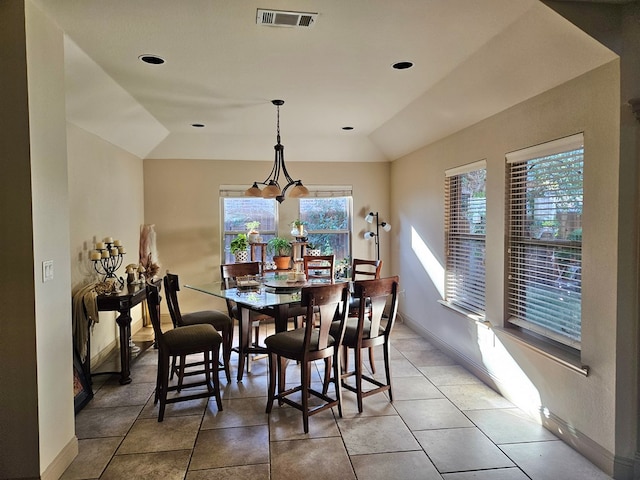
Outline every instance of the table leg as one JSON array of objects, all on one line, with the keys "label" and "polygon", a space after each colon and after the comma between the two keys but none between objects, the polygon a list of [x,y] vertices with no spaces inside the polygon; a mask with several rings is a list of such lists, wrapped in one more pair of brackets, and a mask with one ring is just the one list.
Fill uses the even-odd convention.
[{"label": "table leg", "polygon": [[284,332],[288,330],[288,318],[289,304],[282,304],[275,307],[274,311],[275,327],[276,333]]},{"label": "table leg", "polygon": [[131,322],[132,320],[129,311],[121,311],[119,316],[117,317],[116,321],[119,327],[120,345],[120,350],[121,370],[119,383],[123,385],[126,384],[131,383],[132,380],[130,376],[130,349],[129,342],[131,330]]},{"label": "table leg", "polygon": [[239,315],[240,319],[239,324],[238,355],[239,355],[238,366],[237,381],[242,381],[244,370],[245,362],[247,355],[247,350],[249,345],[251,329],[250,310],[246,308],[242,308],[238,303]]}]

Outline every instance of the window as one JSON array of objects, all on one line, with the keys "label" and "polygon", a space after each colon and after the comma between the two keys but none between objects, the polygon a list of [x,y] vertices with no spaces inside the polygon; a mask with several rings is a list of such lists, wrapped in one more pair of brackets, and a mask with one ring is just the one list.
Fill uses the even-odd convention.
[{"label": "window", "polygon": [[486,175],[486,162],[482,161],[447,171],[445,183],[445,210],[446,275],[445,292],[445,300],[450,304],[478,315],[485,315],[485,246],[486,224],[486,195],[485,191]]},{"label": "window", "polygon": [[322,255],[334,254],[337,262],[350,256],[351,196],[340,196],[326,198],[316,197],[301,198],[299,206],[299,217],[305,224],[308,235],[309,243],[320,249]]},{"label": "window", "polygon": [[[260,222],[259,230],[265,244],[271,238],[275,237],[277,226],[277,204],[275,199],[267,199],[252,197],[222,197],[222,211],[223,224],[224,248],[223,253],[224,263],[234,263],[234,258],[230,251],[229,245],[232,239],[239,233],[247,233],[246,223],[252,221],[256,221]],[[221,191],[221,196],[230,193]]]},{"label": "window", "polygon": [[507,155],[509,184],[508,197],[508,322],[565,345],[579,349],[581,338],[581,272],[583,185],[583,135],[579,134],[515,152]]}]

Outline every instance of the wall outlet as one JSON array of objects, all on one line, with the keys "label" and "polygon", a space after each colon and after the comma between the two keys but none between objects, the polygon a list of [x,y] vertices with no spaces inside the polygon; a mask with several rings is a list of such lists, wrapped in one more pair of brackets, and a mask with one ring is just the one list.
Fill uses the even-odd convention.
[{"label": "wall outlet", "polygon": [[43,283],[53,279],[54,277],[53,264],[53,260],[49,260],[47,261],[43,261],[42,264],[42,279]]}]

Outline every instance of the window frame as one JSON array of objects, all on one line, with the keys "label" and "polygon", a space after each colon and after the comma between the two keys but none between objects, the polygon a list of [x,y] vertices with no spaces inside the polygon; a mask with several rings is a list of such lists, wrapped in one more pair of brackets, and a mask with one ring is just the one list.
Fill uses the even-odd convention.
[{"label": "window frame", "polygon": [[[486,159],[450,169],[445,171],[445,277],[444,304],[453,308],[457,309],[477,320],[485,319],[486,303],[486,273],[485,266],[486,244],[486,178],[487,170]],[[484,213],[478,221],[468,222],[468,217],[471,213],[471,203],[463,200],[463,188],[461,184],[466,176],[484,170],[483,202],[480,206]],[[481,232],[464,231],[472,222]],[[479,250],[481,254],[480,265],[475,259]]]},{"label": "window frame", "polygon": [[[221,236],[220,253],[221,263],[233,263],[234,259],[227,246],[227,236],[231,239],[240,233],[247,233],[246,228],[242,229],[226,230],[226,214],[225,201],[228,199],[241,199],[247,201],[269,201],[273,203],[274,219],[274,229],[265,230],[262,226],[258,228],[265,244],[271,238],[277,236],[279,221],[279,204],[275,199],[253,198],[244,196],[245,187],[221,186],[220,191],[220,210]],[[245,223],[256,219],[247,218]],[[256,260],[261,262],[261,259]]]},{"label": "window frame", "polygon": [[299,199],[298,208],[298,218],[306,223],[305,215],[303,215],[302,208],[304,202],[313,199],[333,199],[344,198],[346,201],[346,225],[344,229],[310,229],[308,225],[305,226],[308,237],[317,234],[340,235],[346,235],[346,244],[347,250],[346,255],[342,258],[336,257],[336,263],[347,259],[350,263],[352,256],[352,244],[353,200],[351,187],[339,186],[326,186],[324,187],[316,186],[310,188],[310,193],[308,197]]},{"label": "window frame", "polygon": [[[584,201],[584,134],[573,135],[506,154],[506,261],[505,316],[508,327],[516,328],[541,340],[575,352],[581,351],[582,321],[581,295],[582,283],[582,221]],[[580,187],[570,186],[556,190],[549,188],[526,197],[533,189],[529,187],[529,173],[533,167],[540,167],[538,175],[562,177],[560,170],[564,168],[574,169],[573,174],[580,177]],[[580,213],[573,212],[579,219],[579,227],[573,226],[573,232],[580,230],[580,238],[554,238],[559,234],[552,229],[562,230],[562,237],[571,237],[567,228],[560,228],[550,220],[555,227],[543,227],[540,238],[535,238],[538,219],[553,212],[555,217],[569,213],[572,209]],[[577,272],[569,285],[568,278],[563,276],[571,267]],[[563,201],[573,207],[557,208],[564,198],[573,198],[573,202]],[[564,271],[562,267],[560,252],[564,257],[564,266],[570,266]],[[557,274],[555,283],[551,277]]]}]

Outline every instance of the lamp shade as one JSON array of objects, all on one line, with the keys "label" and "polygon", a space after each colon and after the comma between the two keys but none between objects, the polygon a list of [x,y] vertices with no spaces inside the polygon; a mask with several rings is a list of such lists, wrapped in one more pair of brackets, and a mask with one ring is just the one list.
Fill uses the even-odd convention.
[{"label": "lamp shade", "polygon": [[262,197],[262,192],[259,187],[258,187],[256,182],[254,182],[252,186],[253,187],[251,187],[245,191],[245,196],[256,197]]},{"label": "lamp shade", "polygon": [[374,217],[374,216],[373,212],[371,212],[365,217],[365,221],[368,223],[373,223]]},{"label": "lamp shade", "polygon": [[305,197],[309,195],[309,190],[301,183],[303,182],[298,181],[292,189],[289,195],[292,198],[298,198]]},{"label": "lamp shade", "polygon": [[385,222],[382,222],[381,225],[384,231],[389,232],[391,229],[391,225]]},{"label": "lamp shade", "polygon": [[277,184],[272,180],[263,190],[261,195],[265,198],[275,198],[281,195],[281,191]]},{"label": "lamp shade", "polygon": [[363,235],[365,239],[370,239],[374,238],[376,234],[373,232],[367,231],[366,233],[365,231],[364,235]]}]

